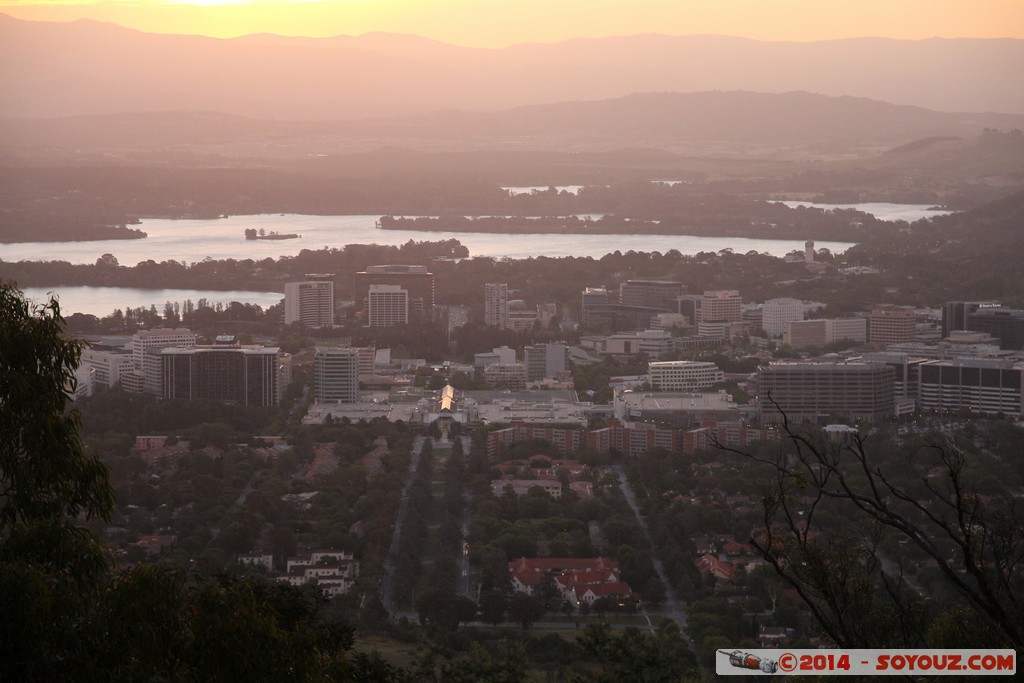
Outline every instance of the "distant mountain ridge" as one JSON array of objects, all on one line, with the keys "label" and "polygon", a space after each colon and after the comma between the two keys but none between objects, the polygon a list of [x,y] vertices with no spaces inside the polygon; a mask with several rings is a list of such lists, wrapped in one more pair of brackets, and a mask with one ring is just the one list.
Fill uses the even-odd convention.
[{"label": "distant mountain ridge", "polygon": [[912,41],[869,38],[802,43],[768,42],[720,36],[673,37],[656,34],[519,45],[498,49],[458,47],[415,36],[383,34],[318,39],[260,35],[224,40],[193,36],[149,34],[99,22],[50,23],[21,21],[0,13],[0,117],[53,117],[124,112],[191,110],[290,120],[336,120],[402,116],[447,109],[497,110],[543,103],[616,98],[635,92],[753,91],[775,93],[798,91],[872,99],[942,111],[1024,113],[1024,88],[1020,87],[1020,65],[1024,63],[1024,41],[1011,39],[935,39]]},{"label": "distant mountain ridge", "polygon": [[831,97],[806,93],[705,92],[636,94],[614,99],[525,106],[496,112],[449,111],[411,116],[343,121],[291,121],[267,120],[210,112],[151,112],[0,121],[0,146],[8,148],[42,148],[104,152],[182,150],[229,156],[273,156],[336,155],[387,147],[445,151],[503,150],[602,151],[632,149],[727,157],[750,152],[780,158],[819,154],[875,155],[886,150],[905,151],[943,141],[975,138],[986,128],[998,130],[1024,129],[1024,115],[946,113],[852,97]]}]

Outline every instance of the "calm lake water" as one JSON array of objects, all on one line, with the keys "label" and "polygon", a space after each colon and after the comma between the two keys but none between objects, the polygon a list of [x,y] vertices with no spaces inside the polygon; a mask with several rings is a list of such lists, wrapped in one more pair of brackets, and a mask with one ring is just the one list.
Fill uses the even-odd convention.
[{"label": "calm lake water", "polygon": [[[542,256],[589,256],[597,258],[615,251],[667,251],[674,248],[684,254],[719,251],[726,248],[742,253],[753,250],[779,256],[803,248],[803,240],[786,240],[656,235],[519,234],[408,231],[375,229],[376,216],[317,216],[290,214],[266,214],[199,220],[145,219],[139,227],[149,235],[146,239],[0,244],[0,260],[12,262],[23,260],[59,260],[77,264],[94,263],[102,254],[111,253],[123,265],[131,266],[150,259],[158,262],[169,260],[191,263],[205,259],[261,259],[295,255],[304,249],[341,248],[348,244],[400,245],[410,241],[433,241],[454,238],[466,246],[472,256],[523,258]],[[245,240],[244,231],[249,228],[302,235],[300,239],[278,240]],[[835,252],[845,251],[852,243],[815,240],[819,248],[826,247]]]},{"label": "calm lake water", "polygon": [[[266,214],[202,220],[145,219],[140,227],[149,234],[146,239],[0,244],[0,261],[57,260],[78,264],[93,263],[103,254],[112,253],[122,265],[133,265],[147,260],[191,263],[205,259],[261,259],[295,255],[304,249],[341,248],[348,244],[400,245],[410,241],[431,241],[455,238],[468,248],[472,256],[511,258],[578,256],[598,258],[613,251],[667,251],[674,248],[685,255],[729,249],[741,253],[753,250],[778,256],[804,248],[803,240],[783,240],[655,235],[582,235],[388,231],[375,229],[376,215],[318,216],[291,214]],[[282,295],[274,293],[237,291],[155,290],[133,288],[64,286],[57,289],[65,314],[80,312],[103,316],[118,308],[156,305],[160,311],[164,302],[205,299],[212,303],[236,301],[267,306],[277,303]],[[822,208],[856,208],[873,214],[881,220],[911,220],[949,213],[930,210],[927,205],[873,204],[837,205],[785,202],[789,206],[807,205]],[[252,241],[243,239],[247,228],[301,234],[301,239]],[[836,253],[846,251],[853,243],[814,240],[817,246]],[[29,297],[42,301],[49,288],[28,288]],[[579,186],[559,186],[569,191],[578,191]],[[529,191],[534,188],[516,187],[509,191]]]},{"label": "calm lake water", "polygon": [[780,203],[793,208],[803,206],[826,210],[841,209],[854,209],[870,214],[883,221],[896,221],[900,220],[912,222],[925,218],[947,215],[954,212],[941,209],[934,209],[932,205],[881,203],[835,204],[828,204],[799,201],[781,201]]}]

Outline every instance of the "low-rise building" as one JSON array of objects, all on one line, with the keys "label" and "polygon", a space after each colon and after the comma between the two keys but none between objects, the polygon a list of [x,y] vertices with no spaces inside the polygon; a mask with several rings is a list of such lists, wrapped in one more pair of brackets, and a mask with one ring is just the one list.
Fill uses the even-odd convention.
[{"label": "low-rise building", "polygon": [[648,374],[651,385],[660,391],[691,391],[708,388],[717,383],[724,381],[724,374],[714,363],[708,362],[679,360],[681,361],[665,361],[649,362],[648,367]]}]

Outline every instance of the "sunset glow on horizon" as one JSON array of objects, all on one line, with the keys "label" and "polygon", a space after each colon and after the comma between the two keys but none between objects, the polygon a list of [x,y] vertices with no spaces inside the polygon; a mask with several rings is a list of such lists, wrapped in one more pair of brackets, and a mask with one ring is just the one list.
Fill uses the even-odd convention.
[{"label": "sunset glow on horizon", "polygon": [[189,34],[226,38],[256,33],[317,37],[383,32],[413,34],[457,45],[493,48],[528,42],[554,42],[575,38],[652,33],[675,35],[719,34],[757,39],[801,42],[871,36],[901,39],[948,38],[1024,38],[1024,3],[1019,0],[864,0],[844,3],[815,0],[699,0],[375,0],[47,0],[43,2],[0,0],[0,12],[20,19],[63,22],[84,19],[110,22],[147,32]]}]

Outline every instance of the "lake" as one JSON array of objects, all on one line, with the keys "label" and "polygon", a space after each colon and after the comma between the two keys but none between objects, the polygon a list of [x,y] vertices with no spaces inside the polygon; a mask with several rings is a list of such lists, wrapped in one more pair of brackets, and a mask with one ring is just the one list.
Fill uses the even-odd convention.
[{"label": "lake", "polygon": [[[197,220],[145,219],[139,227],[149,234],[146,239],[0,244],[0,260],[12,262],[23,260],[58,260],[78,264],[93,263],[106,252],[115,256],[122,265],[133,265],[147,260],[191,263],[205,259],[258,259],[297,255],[303,249],[341,248],[348,244],[373,243],[398,246],[407,242],[457,239],[469,249],[471,256],[513,258],[577,256],[598,258],[613,251],[667,251],[674,248],[682,253],[716,252],[727,248],[742,254],[752,250],[779,256],[804,249],[803,240],[782,240],[716,237],[646,235],[516,234],[376,230],[377,215],[319,216],[292,214],[266,214]],[[64,312],[108,315],[116,308],[157,306],[161,313],[164,302],[206,299],[212,303],[236,301],[267,306],[280,302],[282,294],[259,292],[64,286],[57,288]],[[931,211],[927,205],[875,204],[837,205],[785,202],[789,206],[807,205],[825,209],[854,208],[871,213],[882,220],[909,220],[948,213]],[[249,228],[303,235],[300,239],[278,240],[245,240],[244,231]],[[815,240],[816,246],[840,253],[851,247],[852,243]],[[41,302],[50,288],[27,288],[26,294]],[[578,186],[559,186],[563,189],[578,191]],[[510,190],[529,190],[534,188],[506,188]]]},{"label": "lake", "polygon": [[[11,262],[23,260],[56,260],[79,264],[93,263],[106,252],[115,256],[121,265],[131,266],[146,260],[193,263],[205,259],[260,259],[295,255],[304,249],[342,248],[348,244],[400,245],[410,241],[458,240],[468,248],[471,256],[507,257],[512,258],[577,256],[598,258],[614,251],[667,251],[673,248],[684,254],[715,252],[728,248],[741,254],[752,250],[782,256],[791,251],[803,249],[803,240],[788,240],[658,235],[521,234],[382,230],[374,228],[378,215],[318,216],[291,214],[265,214],[198,220],[146,219],[138,227],[149,234],[146,239],[0,244],[0,260]],[[300,234],[302,238],[285,240],[245,240],[243,231],[250,229]],[[846,251],[853,243],[815,240],[817,248],[827,248],[834,252]]]},{"label": "lake", "polygon": [[808,207],[826,210],[843,209],[853,209],[867,213],[882,221],[903,221],[912,222],[925,218],[948,215],[955,212],[947,210],[933,208],[934,205],[922,204],[906,204],[884,203],[829,204],[800,201],[778,201],[791,208],[802,207]]}]

